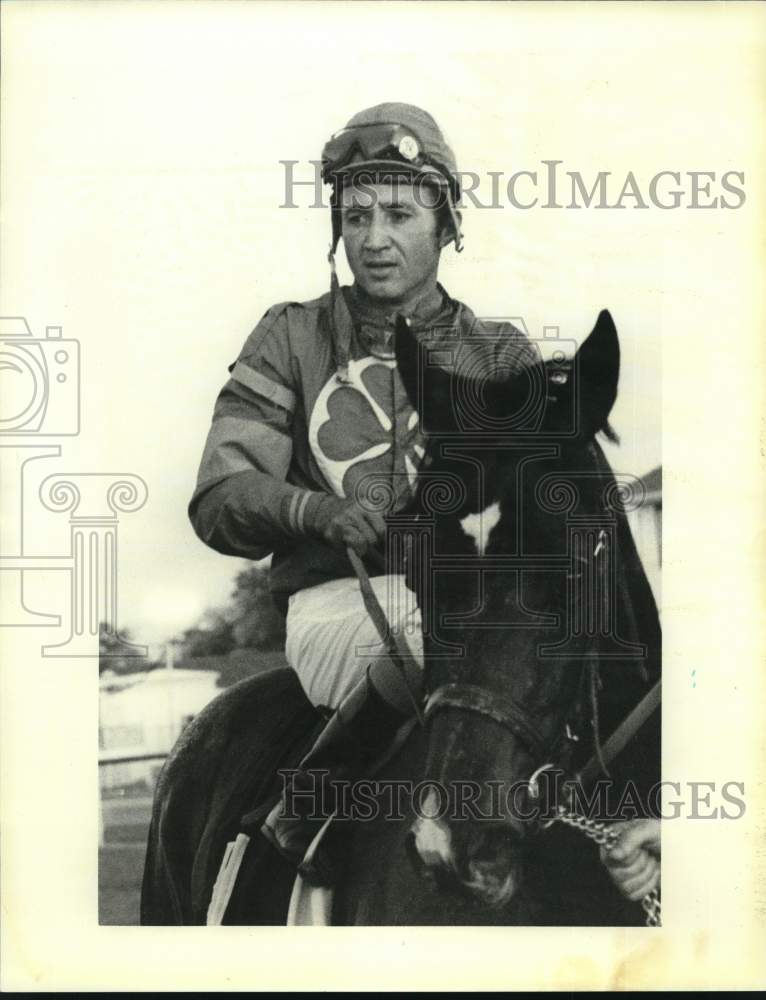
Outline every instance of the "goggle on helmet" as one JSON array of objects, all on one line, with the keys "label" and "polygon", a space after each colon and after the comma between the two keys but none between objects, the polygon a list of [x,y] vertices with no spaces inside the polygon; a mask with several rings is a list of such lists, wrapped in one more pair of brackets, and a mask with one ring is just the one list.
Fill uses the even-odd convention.
[{"label": "goggle on helmet", "polygon": [[378,122],[345,128],[334,134],[326,144],[322,153],[322,180],[334,187],[334,200],[332,214],[333,239],[331,250],[333,255],[341,234],[341,223],[337,200],[343,184],[357,174],[392,174],[407,175],[435,185],[446,191],[446,200],[450,213],[457,253],[462,250],[462,236],[456,212],[456,205],[460,197],[460,186],[457,178],[447,167],[430,156],[419,138],[412,129],[395,122]]}]

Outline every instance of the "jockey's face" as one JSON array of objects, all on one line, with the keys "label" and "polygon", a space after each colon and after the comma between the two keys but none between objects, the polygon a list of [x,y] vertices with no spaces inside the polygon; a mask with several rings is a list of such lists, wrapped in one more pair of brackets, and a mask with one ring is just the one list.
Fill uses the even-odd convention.
[{"label": "jockey's face", "polygon": [[439,229],[438,192],[430,187],[421,185],[416,189],[403,179],[395,178],[390,183],[367,183],[357,181],[344,188],[341,201],[342,231],[347,258],[356,282],[371,298],[391,307],[401,307],[413,304],[435,287],[441,250],[447,238]]}]

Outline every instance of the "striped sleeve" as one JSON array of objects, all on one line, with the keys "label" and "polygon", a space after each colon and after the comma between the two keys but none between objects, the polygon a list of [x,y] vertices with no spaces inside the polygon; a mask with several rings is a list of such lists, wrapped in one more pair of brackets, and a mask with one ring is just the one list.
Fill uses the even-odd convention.
[{"label": "striped sleeve", "polygon": [[230,367],[230,377],[217,399],[198,474],[197,483],[188,511],[196,534],[208,545],[221,553],[259,559],[271,553],[280,539],[305,534],[307,517],[322,495],[290,484],[286,480],[292,457],[293,416],[297,401],[297,389],[292,380],[286,318],[284,310],[270,310],[247,341],[237,361]]}]

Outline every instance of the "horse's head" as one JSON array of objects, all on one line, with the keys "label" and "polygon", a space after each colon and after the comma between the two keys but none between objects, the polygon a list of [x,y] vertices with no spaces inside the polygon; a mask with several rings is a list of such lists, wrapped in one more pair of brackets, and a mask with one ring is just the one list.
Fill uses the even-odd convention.
[{"label": "horse's head", "polygon": [[589,714],[594,656],[615,631],[615,620],[603,622],[613,608],[612,580],[615,508],[609,509],[608,491],[616,486],[594,437],[601,430],[611,435],[607,419],[617,394],[620,346],[609,312],[602,312],[592,333],[573,357],[544,361],[526,341],[469,338],[462,344],[416,339],[403,321],[397,331],[397,362],[408,394],[418,412],[427,441],[412,508],[400,528],[408,537],[408,582],[417,594],[423,619],[429,740],[425,792],[411,838],[415,857],[425,870],[496,906],[509,902],[520,881],[524,843],[532,827],[528,779],[541,765],[565,761],[571,740],[590,745]]}]

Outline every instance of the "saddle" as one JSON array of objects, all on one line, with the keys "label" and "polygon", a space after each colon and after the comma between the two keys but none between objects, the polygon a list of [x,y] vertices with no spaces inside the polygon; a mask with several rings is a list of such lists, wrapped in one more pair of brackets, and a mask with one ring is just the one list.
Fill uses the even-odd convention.
[{"label": "saddle", "polygon": [[[325,724],[325,718],[307,699],[293,670],[280,667],[244,680],[221,692],[183,731],[158,779],[142,887],[141,924],[205,924],[212,887],[228,845],[241,834],[252,835],[224,923],[283,924],[295,871],[262,837],[253,835],[260,817],[277,799],[283,790],[279,770],[296,767]],[[258,894],[257,918],[253,919],[253,891]],[[249,896],[246,910],[237,905],[243,894]]]},{"label": "saddle", "polygon": [[[332,890],[325,888],[327,878],[333,883],[343,868],[347,853],[350,817],[341,816],[347,822],[337,822],[336,808],[343,810],[339,803],[334,806],[326,802],[324,808],[328,810],[325,824],[320,824],[297,872],[304,877],[297,877],[290,901],[289,923],[329,923],[332,904]],[[238,836],[227,845],[213,890],[207,916],[207,924],[221,924],[227,913],[231,918],[231,899],[239,878],[245,852],[270,854],[273,850],[271,839],[267,842],[262,836],[264,820],[283,795],[285,782],[279,781],[240,819]],[[364,770],[369,778],[377,774],[406,743],[416,723],[414,717],[406,720],[380,746],[377,756],[368,761]],[[315,730],[307,735],[306,746],[299,750],[297,759],[282,763],[280,770],[291,768],[300,760],[305,768],[305,750],[318,734]],[[333,711],[319,706],[317,712],[322,718],[321,726]],[[321,870],[324,874],[321,879],[322,888],[313,888],[317,871]],[[291,869],[296,859],[290,860],[290,852],[284,852]],[[305,864],[313,871],[311,877],[303,872]]]}]

